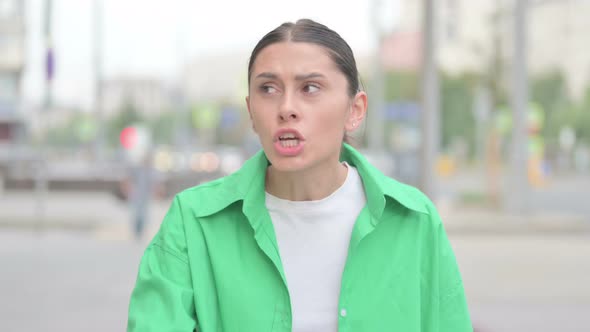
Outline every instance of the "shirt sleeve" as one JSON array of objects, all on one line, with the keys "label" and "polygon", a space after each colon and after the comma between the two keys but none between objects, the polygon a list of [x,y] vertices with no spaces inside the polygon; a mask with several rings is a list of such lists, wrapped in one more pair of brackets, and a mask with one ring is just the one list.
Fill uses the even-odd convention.
[{"label": "shirt sleeve", "polygon": [[454,252],[453,251],[442,223],[439,223],[438,237],[439,251],[438,257],[439,273],[439,316],[439,332],[462,332],[473,331],[473,329],[469,313],[462,280]]},{"label": "shirt sleeve", "polygon": [[127,332],[139,332],[194,331],[197,326],[197,319],[194,304],[190,270],[186,248],[186,239],[184,232],[179,202],[177,197],[165,217],[160,229],[146,250],[141,261],[135,286],[130,299]]}]

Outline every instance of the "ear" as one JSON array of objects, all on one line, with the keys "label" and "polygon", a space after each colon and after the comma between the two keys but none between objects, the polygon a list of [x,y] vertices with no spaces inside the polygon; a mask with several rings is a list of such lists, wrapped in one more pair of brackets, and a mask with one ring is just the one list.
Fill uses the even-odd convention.
[{"label": "ear", "polygon": [[345,130],[349,132],[353,131],[359,128],[366,115],[368,104],[368,99],[367,94],[363,91],[361,91],[356,94],[351,103],[351,110],[345,125]]},{"label": "ear", "polygon": [[245,101],[246,101],[247,109],[249,114],[250,120],[252,124],[252,127],[255,133],[256,133],[256,129],[254,125],[254,122],[252,116],[250,105],[249,96],[246,96]]}]

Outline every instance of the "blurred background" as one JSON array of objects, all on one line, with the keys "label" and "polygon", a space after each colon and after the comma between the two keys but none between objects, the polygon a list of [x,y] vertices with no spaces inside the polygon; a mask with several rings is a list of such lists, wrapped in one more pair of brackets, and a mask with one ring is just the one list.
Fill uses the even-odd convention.
[{"label": "blurred background", "polygon": [[340,33],[352,46],[371,105],[367,120],[352,142],[387,175],[420,188],[432,198],[441,213],[459,262],[476,331],[587,331],[590,324],[590,65],[590,0],[401,0],[264,2],[259,0],[240,1],[138,0],[0,0],[0,331],[114,331],[125,330],[128,301],[143,250],[157,229],[175,193],[234,171],[261,146],[251,129],[245,105],[248,53],[264,34],[283,22],[305,17],[315,19]]}]

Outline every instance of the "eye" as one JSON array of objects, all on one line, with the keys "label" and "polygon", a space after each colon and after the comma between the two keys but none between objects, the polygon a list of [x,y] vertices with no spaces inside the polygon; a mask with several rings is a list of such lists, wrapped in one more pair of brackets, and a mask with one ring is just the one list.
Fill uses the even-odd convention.
[{"label": "eye", "polygon": [[305,85],[303,89],[305,93],[312,94],[313,94],[319,91],[320,89],[320,87],[316,84],[309,83]]},{"label": "eye", "polygon": [[260,89],[263,93],[268,94],[272,94],[277,92],[277,89],[271,85],[265,84],[261,86],[260,85]]}]

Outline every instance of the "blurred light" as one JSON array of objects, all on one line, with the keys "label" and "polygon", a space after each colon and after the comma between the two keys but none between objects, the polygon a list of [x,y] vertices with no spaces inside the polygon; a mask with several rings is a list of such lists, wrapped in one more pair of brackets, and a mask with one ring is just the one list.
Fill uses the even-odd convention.
[{"label": "blurred light", "polygon": [[122,130],[119,136],[120,142],[123,147],[126,151],[126,155],[130,162],[134,164],[139,164],[143,162],[145,158],[149,156],[148,154],[152,143],[151,132],[148,128],[140,124],[136,124],[127,127]]},{"label": "blurred light", "polygon": [[212,172],[216,171],[219,167],[220,166],[220,162],[219,158],[215,153],[211,152],[206,152],[201,155],[200,162],[200,167],[203,171],[208,172]]},{"label": "blurred light", "polygon": [[168,172],[172,169],[173,163],[173,159],[171,155],[168,151],[159,151],[155,154],[154,161],[154,166],[158,171],[163,172]]},{"label": "blurred light", "polygon": [[241,166],[242,162],[241,158],[237,155],[228,155],[223,158],[221,164],[221,170],[226,174],[230,174],[238,170]]},{"label": "blurred light", "polygon": [[181,152],[178,152],[174,154],[173,161],[173,167],[175,171],[181,171],[187,168],[188,167],[187,163],[188,163],[186,156]]},{"label": "blurred light", "polygon": [[191,169],[195,172],[198,172],[202,171],[200,162],[201,154],[202,153],[193,153],[191,157],[190,164]]},{"label": "blurred light", "polygon": [[125,149],[129,150],[133,148],[137,144],[138,138],[137,131],[135,127],[131,126],[125,128],[121,131],[119,139],[121,144]]}]

